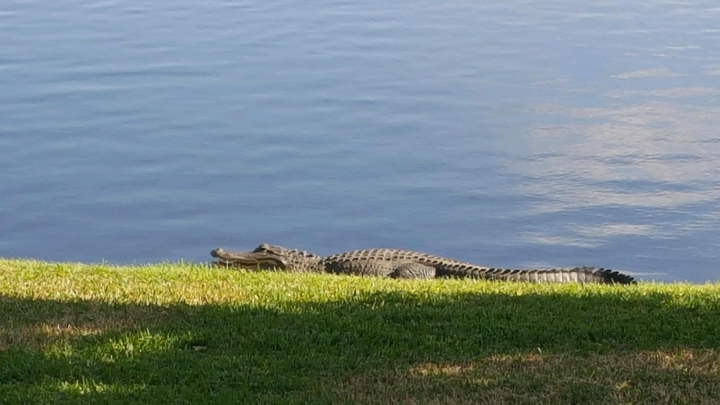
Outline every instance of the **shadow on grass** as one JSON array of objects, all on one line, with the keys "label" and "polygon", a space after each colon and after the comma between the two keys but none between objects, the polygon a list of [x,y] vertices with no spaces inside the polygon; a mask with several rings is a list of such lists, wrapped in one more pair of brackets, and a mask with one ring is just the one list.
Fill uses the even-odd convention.
[{"label": "shadow on grass", "polygon": [[[561,295],[525,295],[521,296],[465,294],[421,298],[402,292],[383,292],[352,297],[336,303],[286,303],[270,309],[239,304],[190,306],[182,303],[166,306],[80,301],[29,300],[0,295],[0,398],[41,402],[63,398],[69,402],[143,401],[236,402],[384,402],[388,401],[433,402],[543,403],[604,403],[603,398],[615,398],[634,402],[671,400],[674,395],[687,395],[690,383],[700,396],[690,401],[702,404],[702,398],[720,394],[716,381],[720,340],[720,306],[716,301],[698,300],[679,306],[670,294],[629,295],[622,297],[612,294],[578,298]],[[667,397],[653,396],[660,385]]]}]

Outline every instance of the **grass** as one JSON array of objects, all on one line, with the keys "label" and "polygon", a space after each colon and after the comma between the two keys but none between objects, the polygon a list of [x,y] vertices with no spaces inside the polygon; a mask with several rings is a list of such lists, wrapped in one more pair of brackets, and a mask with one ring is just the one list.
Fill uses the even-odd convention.
[{"label": "grass", "polygon": [[462,280],[404,280],[223,270],[188,264],[168,264],[134,267],[0,260],[0,403],[371,403],[606,404],[635,403],[716,404],[720,399],[720,285],[644,284],[629,287],[503,283]]}]

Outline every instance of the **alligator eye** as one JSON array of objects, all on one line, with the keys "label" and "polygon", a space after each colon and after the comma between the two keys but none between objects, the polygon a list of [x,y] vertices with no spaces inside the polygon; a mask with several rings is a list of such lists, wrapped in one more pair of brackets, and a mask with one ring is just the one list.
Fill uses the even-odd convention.
[{"label": "alligator eye", "polygon": [[266,243],[261,243],[254,251],[255,253],[264,252],[268,251],[270,249],[270,245],[269,245]]}]

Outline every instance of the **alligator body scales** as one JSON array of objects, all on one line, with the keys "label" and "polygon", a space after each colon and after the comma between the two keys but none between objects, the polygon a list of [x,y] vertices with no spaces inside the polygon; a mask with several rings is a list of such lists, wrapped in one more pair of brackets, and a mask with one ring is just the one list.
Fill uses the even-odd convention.
[{"label": "alligator body scales", "polygon": [[215,265],[250,269],[275,270],[298,272],[326,273],[397,278],[465,278],[514,281],[561,283],[566,282],[616,284],[636,284],[633,277],[609,269],[589,267],[546,269],[523,269],[519,270],[495,268],[467,263],[429,254],[397,249],[378,249],[356,250],[323,257],[304,251],[265,244],[261,244],[255,250],[247,252],[232,252],[217,248],[210,253],[216,260]]}]

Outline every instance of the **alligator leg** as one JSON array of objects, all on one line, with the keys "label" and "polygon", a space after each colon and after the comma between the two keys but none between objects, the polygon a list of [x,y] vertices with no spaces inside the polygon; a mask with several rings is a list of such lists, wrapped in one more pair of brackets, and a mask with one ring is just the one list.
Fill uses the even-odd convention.
[{"label": "alligator leg", "polygon": [[417,279],[426,279],[435,278],[436,273],[436,269],[434,267],[425,265],[418,263],[405,263],[399,265],[395,267],[393,272],[388,275],[389,277],[394,278]]}]

